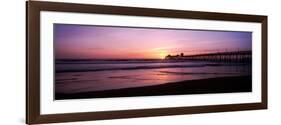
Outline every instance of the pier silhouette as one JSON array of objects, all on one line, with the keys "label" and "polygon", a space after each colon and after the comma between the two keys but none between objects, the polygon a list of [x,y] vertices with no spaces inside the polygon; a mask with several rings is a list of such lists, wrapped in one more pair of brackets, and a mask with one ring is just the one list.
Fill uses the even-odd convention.
[{"label": "pier silhouette", "polygon": [[207,61],[211,61],[228,62],[243,62],[241,63],[251,62],[252,56],[252,51],[230,51],[228,52],[218,52],[208,53],[198,54],[188,55],[184,55],[184,53],[183,53],[176,55],[167,55],[165,58],[165,60],[190,60]]}]

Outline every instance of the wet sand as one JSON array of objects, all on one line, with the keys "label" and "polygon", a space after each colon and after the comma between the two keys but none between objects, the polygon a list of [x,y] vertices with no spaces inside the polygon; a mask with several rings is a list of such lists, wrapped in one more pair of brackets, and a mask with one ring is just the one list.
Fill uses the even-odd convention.
[{"label": "wet sand", "polygon": [[252,81],[251,76],[236,76],[234,77],[224,77],[214,78],[195,80],[189,80],[177,82],[167,83],[159,85],[155,85],[142,87],[127,88],[111,90],[97,91],[91,92],[73,93],[69,94],[59,93],[55,93],[55,99],[57,100],[68,99],[75,99],[98,98],[121,97],[147,96],[172,95],[195,94],[221,93],[245,92],[251,92],[252,90]]}]

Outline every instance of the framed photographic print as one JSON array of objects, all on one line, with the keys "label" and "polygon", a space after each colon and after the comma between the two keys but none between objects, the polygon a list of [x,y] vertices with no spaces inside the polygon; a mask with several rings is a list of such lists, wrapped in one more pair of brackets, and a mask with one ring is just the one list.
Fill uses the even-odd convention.
[{"label": "framed photographic print", "polygon": [[26,101],[27,111],[26,118],[27,124],[32,124],[79,121],[125,118],[188,114],[231,111],[262,109],[267,109],[267,16],[188,11],[141,8],[66,3],[27,1],[27,74]]}]

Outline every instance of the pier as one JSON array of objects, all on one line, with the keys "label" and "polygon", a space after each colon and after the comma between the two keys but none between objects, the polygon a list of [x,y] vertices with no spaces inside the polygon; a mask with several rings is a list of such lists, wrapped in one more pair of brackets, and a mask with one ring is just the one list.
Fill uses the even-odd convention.
[{"label": "pier", "polygon": [[184,53],[183,53],[176,55],[168,55],[164,58],[167,60],[191,60],[206,61],[210,61],[227,62],[250,62],[252,58],[252,51],[232,51],[230,52],[220,52],[208,53],[200,54],[188,55],[184,55]]}]

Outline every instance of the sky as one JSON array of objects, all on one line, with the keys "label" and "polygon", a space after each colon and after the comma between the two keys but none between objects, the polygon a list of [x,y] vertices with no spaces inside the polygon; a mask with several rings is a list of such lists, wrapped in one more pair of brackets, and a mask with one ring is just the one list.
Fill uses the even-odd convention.
[{"label": "sky", "polygon": [[86,25],[62,24],[54,24],[54,35],[55,57],[57,59],[162,59],[169,54],[174,55],[182,53],[186,55],[190,55],[202,53],[207,53],[227,51],[236,51],[251,50],[252,42],[252,32],[224,31],[210,31],[204,30],[176,29],[144,28],[136,27],[121,27]]}]

